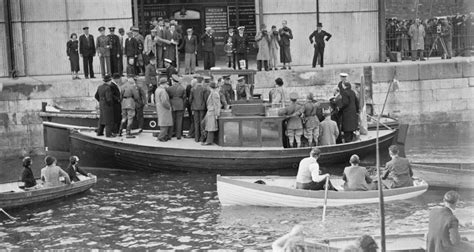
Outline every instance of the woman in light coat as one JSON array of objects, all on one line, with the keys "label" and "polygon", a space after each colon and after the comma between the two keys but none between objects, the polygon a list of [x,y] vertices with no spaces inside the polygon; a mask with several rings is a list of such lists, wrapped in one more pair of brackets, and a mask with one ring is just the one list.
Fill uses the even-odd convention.
[{"label": "woman in light coat", "polygon": [[425,61],[423,54],[424,46],[425,30],[423,25],[421,24],[420,19],[416,18],[415,23],[411,25],[408,32],[411,39],[412,61],[414,61],[419,58],[418,57],[417,53],[420,53],[419,57],[421,61]]},{"label": "woman in light coat", "polygon": [[270,38],[269,45],[269,49],[270,55],[269,64],[270,70],[277,70],[277,66],[279,51],[279,46],[280,36],[278,30],[277,30],[275,25],[273,25],[269,37]]},{"label": "woman in light coat", "polygon": [[172,128],[173,124],[171,106],[169,97],[166,88],[168,85],[168,81],[166,77],[160,78],[158,86],[155,92],[155,96],[156,108],[158,119],[158,125],[160,128],[160,132],[157,139],[158,141],[165,142],[171,139],[169,135],[170,128]]},{"label": "woman in light coat", "polygon": [[214,142],[215,133],[218,131],[218,122],[217,120],[220,114],[221,104],[220,95],[217,88],[217,84],[213,81],[209,85],[211,91],[206,103],[207,107],[207,112],[205,118],[205,131],[207,132],[207,136],[206,141],[203,145],[212,145]]},{"label": "woman in light coat", "polygon": [[258,71],[262,71],[262,63],[265,70],[266,71],[268,71],[268,62],[270,59],[270,38],[266,29],[266,27],[263,23],[261,26],[261,30],[256,34],[255,39],[256,42],[258,46],[257,63],[257,67]]}]

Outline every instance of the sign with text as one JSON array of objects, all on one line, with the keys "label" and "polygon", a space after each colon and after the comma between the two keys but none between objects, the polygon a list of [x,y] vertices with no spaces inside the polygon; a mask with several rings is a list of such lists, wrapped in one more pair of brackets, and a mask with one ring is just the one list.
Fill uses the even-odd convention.
[{"label": "sign with text", "polygon": [[226,33],[227,29],[227,8],[225,7],[206,7],[205,10],[205,22],[206,26],[210,26],[214,30],[214,34],[216,45],[223,45],[224,43],[224,37]]},{"label": "sign with text", "polygon": [[235,6],[228,6],[228,10],[229,26],[236,28],[239,26],[245,26],[245,32],[251,42],[253,42],[256,34],[256,27],[255,6],[248,5],[242,6],[238,5],[238,25],[237,22],[237,14]]}]

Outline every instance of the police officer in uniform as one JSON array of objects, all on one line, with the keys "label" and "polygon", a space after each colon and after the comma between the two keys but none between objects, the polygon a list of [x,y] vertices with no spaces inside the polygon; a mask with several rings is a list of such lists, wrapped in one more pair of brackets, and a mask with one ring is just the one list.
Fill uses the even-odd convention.
[{"label": "police officer in uniform", "polygon": [[111,46],[110,49],[110,56],[111,70],[112,74],[119,73],[119,60],[121,59],[121,55],[123,52],[121,49],[120,38],[119,36],[115,34],[115,27],[109,27],[109,30],[110,34],[108,35],[110,42]]}]

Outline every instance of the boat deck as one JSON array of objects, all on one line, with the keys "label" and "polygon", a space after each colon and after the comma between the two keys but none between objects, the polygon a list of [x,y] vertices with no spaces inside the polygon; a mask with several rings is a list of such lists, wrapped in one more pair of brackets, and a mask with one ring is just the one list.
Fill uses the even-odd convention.
[{"label": "boat deck", "polygon": [[[212,150],[230,150],[228,151],[237,150],[263,150],[261,149],[270,150],[283,150],[283,147],[228,147],[220,146],[215,144],[211,145],[201,145],[201,143],[193,141],[195,139],[183,138],[180,141],[175,138],[169,141],[165,142],[157,141],[156,137],[154,137],[152,132],[143,132],[140,134],[136,135],[135,134],[136,138],[127,139],[124,134],[122,137],[107,138],[104,136],[97,136],[95,132],[91,130],[80,130],[80,133],[84,135],[95,139],[106,140],[111,142],[124,143],[140,146],[155,147],[160,147],[174,149],[189,149]],[[367,135],[361,135],[359,141],[363,141],[376,138],[376,131],[369,131]],[[393,131],[389,130],[379,130],[379,137],[390,134]],[[338,144],[342,146],[346,144],[344,144]]]}]

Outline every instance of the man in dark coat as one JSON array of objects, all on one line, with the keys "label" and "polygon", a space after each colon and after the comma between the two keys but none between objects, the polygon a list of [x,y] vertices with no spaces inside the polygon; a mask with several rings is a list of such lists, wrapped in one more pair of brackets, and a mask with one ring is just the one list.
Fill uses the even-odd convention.
[{"label": "man in dark coat", "polygon": [[172,60],[165,58],[164,61],[166,70],[166,74],[169,85],[170,87],[172,84],[172,75],[177,74],[178,74],[178,72],[174,66],[172,64]]},{"label": "man in dark coat", "polygon": [[285,19],[282,23],[283,28],[279,29],[280,39],[280,60],[283,65],[282,69],[287,69],[286,65],[288,65],[288,69],[292,69],[290,64],[292,61],[290,46],[290,40],[294,38],[293,37],[292,30],[287,26],[287,22]]},{"label": "man in dark coat", "polygon": [[344,136],[345,143],[348,143],[354,140],[354,132],[358,127],[359,102],[354,92],[351,88],[351,84],[348,82],[344,82],[344,90],[341,94],[342,100],[342,105],[341,109],[342,113],[342,129]]},{"label": "man in dark coat", "polygon": [[248,69],[248,64],[247,55],[249,48],[249,41],[247,36],[244,32],[245,28],[244,26],[240,26],[239,28],[238,26],[238,33],[234,35],[234,38],[233,45],[236,56],[236,58],[238,69],[242,69],[242,67],[240,63],[240,60],[245,60],[245,68]]},{"label": "man in dark coat", "polygon": [[110,57],[111,63],[111,70],[112,74],[119,73],[119,61],[121,57],[122,51],[120,42],[120,38],[119,36],[115,34],[115,27],[109,27],[109,32],[110,32],[108,36],[110,41],[111,46],[110,51],[111,59]]},{"label": "man in dark coat", "polygon": [[106,137],[115,137],[116,135],[112,133],[112,128],[114,125],[114,115],[113,98],[113,94],[110,85],[111,80],[112,80],[110,75],[106,75],[103,80],[105,82],[100,86],[99,86],[95,95],[95,99],[99,102],[100,115],[99,116],[99,123],[97,131],[97,136],[104,136],[104,127],[105,129],[105,133]]},{"label": "man in dark coat", "polygon": [[127,58],[127,70],[126,68],[127,75],[136,75],[136,67],[138,59],[139,49],[138,43],[136,39],[133,36],[133,32],[128,30],[127,35],[128,36],[125,42],[124,53]]},{"label": "man in dark coat", "polygon": [[167,91],[169,96],[172,109],[173,126],[172,128],[173,134],[169,134],[172,136],[174,133],[179,141],[182,137],[182,130],[184,113],[185,107],[186,91],[184,87],[180,83],[179,77],[175,73],[172,77],[172,82],[173,82],[172,86],[167,88]]},{"label": "man in dark coat", "polygon": [[312,66],[315,69],[317,62],[319,56],[320,62],[320,66],[323,67],[324,65],[323,61],[324,57],[324,55],[325,41],[329,41],[332,35],[326,31],[322,30],[322,23],[318,23],[317,26],[317,30],[314,31],[309,37],[310,43],[313,43],[313,37],[314,39],[314,52]]},{"label": "man in dark coat", "polygon": [[199,78],[195,86],[191,89],[189,101],[190,102],[193,115],[194,130],[195,142],[199,142],[201,139],[201,123],[205,116],[206,110],[206,103],[207,101],[205,97],[206,95],[206,90],[202,83],[203,79]]},{"label": "man in dark coat", "polygon": [[444,196],[443,200],[444,206],[432,209],[429,215],[429,225],[426,243],[426,252],[441,252],[474,251],[474,247],[472,244],[462,241],[458,230],[459,222],[454,213],[455,208],[460,196],[456,191],[449,191]]},{"label": "man in dark coat", "polygon": [[83,169],[78,166],[79,158],[76,156],[71,156],[70,158],[70,162],[68,166],[65,170],[65,171],[69,176],[70,180],[75,182],[80,181],[80,180],[77,175],[77,173],[78,173],[84,176],[90,176],[90,173],[85,172]]},{"label": "man in dark coat", "polygon": [[84,33],[79,38],[79,51],[80,55],[83,59],[83,66],[85,77],[86,79],[91,78],[95,78],[94,76],[93,65],[93,57],[95,56],[96,52],[94,37],[90,34],[89,33],[89,27],[84,27],[83,29]]},{"label": "man in dark coat", "polygon": [[119,73],[114,73],[112,77],[112,81],[110,86],[112,91],[113,100],[114,118],[114,128],[113,126],[112,131],[115,135],[119,133],[119,129],[122,117],[121,112],[122,114],[121,101],[121,95],[120,86],[122,85],[121,78],[121,74]]},{"label": "man in dark coat", "polygon": [[212,33],[212,28],[210,27],[206,27],[206,31],[201,37],[202,47],[204,62],[204,70],[209,70],[210,68],[215,66],[215,42],[214,37]]}]

